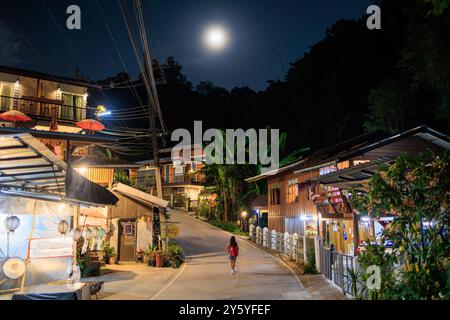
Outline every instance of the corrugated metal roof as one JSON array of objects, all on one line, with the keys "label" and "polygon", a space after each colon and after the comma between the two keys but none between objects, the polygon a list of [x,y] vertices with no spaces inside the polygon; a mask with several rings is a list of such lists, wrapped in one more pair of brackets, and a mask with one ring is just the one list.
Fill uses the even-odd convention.
[{"label": "corrugated metal roof", "polygon": [[0,135],[0,193],[19,196],[28,196],[34,198],[41,198],[45,200],[61,200],[99,205],[113,205],[119,200],[110,191],[86,179],[69,167],[65,162],[61,160],[44,145],[38,140],[29,134],[20,133],[9,135]]},{"label": "corrugated metal roof", "polygon": [[127,185],[120,183],[118,183],[113,186],[113,191],[118,192],[124,195],[132,198],[145,204],[149,204],[153,206],[163,207],[164,208],[168,206],[169,202],[163,199],[137,189]]}]

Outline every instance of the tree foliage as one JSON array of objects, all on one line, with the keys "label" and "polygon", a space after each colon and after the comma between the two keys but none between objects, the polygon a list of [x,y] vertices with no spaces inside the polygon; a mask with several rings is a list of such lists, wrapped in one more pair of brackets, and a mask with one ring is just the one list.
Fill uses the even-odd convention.
[{"label": "tree foliage", "polygon": [[399,275],[393,284],[389,279],[389,290],[380,291],[380,298],[411,299],[446,299],[450,298],[449,267],[450,241],[448,230],[450,213],[450,158],[449,154],[435,155],[430,151],[417,156],[400,156],[391,166],[382,168],[369,182],[369,192],[363,196],[355,197],[353,200],[358,210],[363,214],[369,214],[376,217],[384,213],[396,213],[395,219],[384,232],[382,240],[391,239],[395,243],[393,252],[388,254],[381,248],[381,252],[370,252],[363,256],[367,261],[381,255],[391,257],[398,257],[401,264],[399,268]]}]

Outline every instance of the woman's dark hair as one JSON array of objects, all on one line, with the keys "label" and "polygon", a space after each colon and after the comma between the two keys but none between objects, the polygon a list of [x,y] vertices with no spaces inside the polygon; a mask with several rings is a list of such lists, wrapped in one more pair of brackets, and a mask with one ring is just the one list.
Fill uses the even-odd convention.
[{"label": "woman's dark hair", "polygon": [[237,247],[238,247],[238,244],[237,244],[235,236],[231,236],[230,241],[230,246]]}]

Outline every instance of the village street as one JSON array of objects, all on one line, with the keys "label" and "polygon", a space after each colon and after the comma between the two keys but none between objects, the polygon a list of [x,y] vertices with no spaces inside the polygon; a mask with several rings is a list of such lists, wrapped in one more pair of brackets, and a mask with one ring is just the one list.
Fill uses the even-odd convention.
[{"label": "village street", "polygon": [[[177,241],[184,249],[186,256],[186,263],[179,269],[152,270],[144,265],[123,265],[116,268],[122,271],[95,278],[105,281],[103,292],[99,295],[99,299],[309,299],[320,298],[315,292],[305,288],[298,279],[289,269],[270,255],[243,239],[238,239],[240,254],[237,264],[237,274],[231,275],[225,248],[229,238],[229,234],[194,218],[188,216],[184,213],[171,211],[171,221],[179,222],[180,234]],[[328,296],[319,296],[323,299],[335,299],[343,296],[335,288],[329,287],[326,291]]]}]

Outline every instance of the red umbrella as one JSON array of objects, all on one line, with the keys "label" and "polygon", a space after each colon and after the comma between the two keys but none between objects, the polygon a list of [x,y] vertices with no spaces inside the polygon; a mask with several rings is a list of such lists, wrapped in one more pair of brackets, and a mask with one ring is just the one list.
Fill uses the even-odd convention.
[{"label": "red umbrella", "polygon": [[0,114],[0,119],[7,121],[11,121],[14,122],[19,121],[23,122],[32,121],[32,119],[28,116],[21,112],[16,110],[10,110]]},{"label": "red umbrella", "polygon": [[91,119],[84,119],[86,120],[82,120],[76,123],[77,127],[87,130],[92,131],[100,131],[106,128],[105,127],[101,122]]}]

